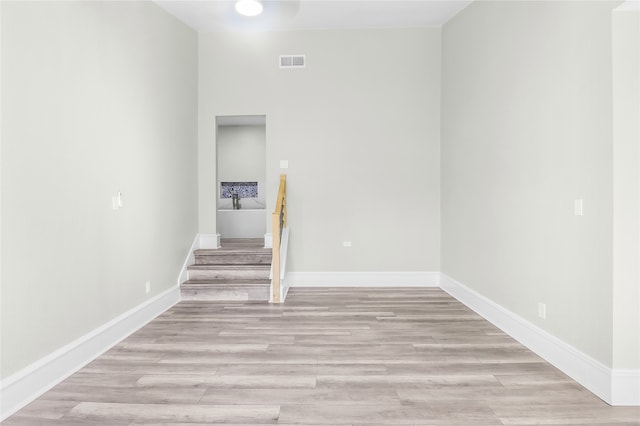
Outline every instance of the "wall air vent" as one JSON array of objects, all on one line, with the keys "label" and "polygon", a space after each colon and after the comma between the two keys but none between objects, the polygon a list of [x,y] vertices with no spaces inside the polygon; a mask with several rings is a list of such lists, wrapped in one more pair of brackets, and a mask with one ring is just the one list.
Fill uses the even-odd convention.
[{"label": "wall air vent", "polygon": [[281,55],[279,58],[280,68],[305,68],[305,55]]}]

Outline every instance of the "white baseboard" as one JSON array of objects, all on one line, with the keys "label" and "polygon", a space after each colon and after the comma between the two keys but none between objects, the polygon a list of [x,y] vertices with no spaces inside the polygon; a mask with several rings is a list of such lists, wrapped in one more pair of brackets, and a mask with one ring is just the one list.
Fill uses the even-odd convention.
[{"label": "white baseboard", "polygon": [[194,251],[198,249],[218,249],[221,247],[220,242],[221,234],[196,234],[196,235],[181,269],[178,279],[178,285],[188,280],[188,266],[193,265],[195,261]]},{"label": "white baseboard", "polygon": [[440,274],[440,285],[442,289],[512,337],[527,347],[609,404],[614,405],[640,405],[640,370],[613,370],[584,353],[476,292],[444,274]]},{"label": "white baseboard", "polygon": [[174,286],[92,331],[3,380],[0,384],[0,421],[2,421],[102,354],[122,340],[177,303],[180,297],[179,286]]},{"label": "white baseboard", "polygon": [[193,265],[195,261],[194,251],[200,248],[200,234],[197,234],[194,239],[181,269],[178,279],[177,284],[179,285],[184,282],[188,280],[188,266]]},{"label": "white baseboard", "polygon": [[439,272],[417,272],[292,272],[287,274],[287,280],[290,287],[439,287]]},{"label": "white baseboard", "polygon": [[613,369],[612,372],[612,390],[611,405],[620,406],[640,406],[640,369],[633,370]]},{"label": "white baseboard", "polygon": [[285,274],[285,278],[282,280],[281,285],[281,299],[282,303],[284,303],[288,294],[290,288],[289,281],[289,277],[288,279],[289,274]]},{"label": "white baseboard", "polygon": [[220,242],[221,234],[198,234],[199,240],[199,244],[197,248],[202,249],[216,249],[220,248]]}]

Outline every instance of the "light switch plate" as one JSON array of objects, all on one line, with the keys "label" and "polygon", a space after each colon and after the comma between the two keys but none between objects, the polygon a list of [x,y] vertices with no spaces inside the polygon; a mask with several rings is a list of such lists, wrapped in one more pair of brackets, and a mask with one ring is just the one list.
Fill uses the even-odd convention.
[{"label": "light switch plate", "polygon": [[538,314],[539,318],[544,319],[546,319],[546,304],[541,302],[539,302],[538,305]]}]

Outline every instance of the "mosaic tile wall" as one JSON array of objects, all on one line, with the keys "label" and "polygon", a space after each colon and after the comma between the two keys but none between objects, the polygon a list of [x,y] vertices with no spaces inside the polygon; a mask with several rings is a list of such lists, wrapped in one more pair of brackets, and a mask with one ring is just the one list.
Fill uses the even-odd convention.
[{"label": "mosaic tile wall", "polygon": [[222,198],[232,198],[233,190],[237,193],[240,199],[251,198],[258,198],[258,182],[221,182],[221,189],[220,193]]}]

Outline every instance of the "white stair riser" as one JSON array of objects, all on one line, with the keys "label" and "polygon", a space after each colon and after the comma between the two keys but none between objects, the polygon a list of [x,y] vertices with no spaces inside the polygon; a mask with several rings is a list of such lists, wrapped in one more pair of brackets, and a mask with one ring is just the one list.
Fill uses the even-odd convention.
[{"label": "white stair riser", "polygon": [[269,286],[259,287],[250,287],[244,288],[240,286],[230,286],[230,288],[218,286],[194,285],[186,285],[181,288],[181,300],[187,301],[191,300],[196,301],[267,301],[269,298]]}]

